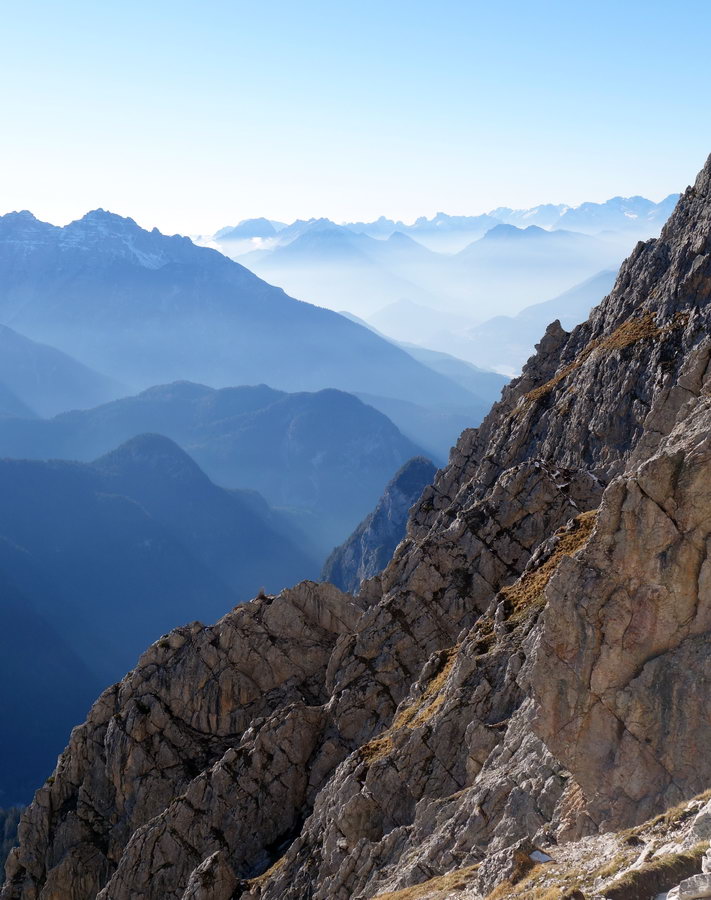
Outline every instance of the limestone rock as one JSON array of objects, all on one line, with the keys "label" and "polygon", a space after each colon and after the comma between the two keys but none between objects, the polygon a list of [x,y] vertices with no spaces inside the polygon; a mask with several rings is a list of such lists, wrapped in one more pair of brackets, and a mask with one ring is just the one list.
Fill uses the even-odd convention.
[{"label": "limestone rock", "polygon": [[231,898],[237,886],[237,881],[227,860],[225,850],[216,850],[213,854],[207,857],[191,874],[185,891],[181,900],[218,900]]},{"label": "limestone rock", "polygon": [[588,800],[588,812],[602,828],[629,824],[705,789],[711,782],[711,756],[692,749],[711,743],[711,670],[707,658],[708,635],[711,628],[711,570],[708,559],[711,536],[711,398],[702,396],[656,454],[632,474],[618,478],[608,487],[597,517],[596,531],[585,550],[577,558],[566,560],[550,583],[532,675],[532,689],[540,707],[534,728],[551,751],[573,771]]},{"label": "limestone rock", "polygon": [[[141,658],[137,668],[98,699],[85,724],[76,729],[51,781],[41,789],[19,825],[20,848],[10,854],[3,896],[95,896],[116,867],[132,835],[140,828],[175,805],[176,801],[201,776],[217,764],[227,771],[243,735],[277,710],[293,705],[317,708],[327,697],[324,684],[327,662],[339,635],[352,631],[362,613],[357,604],[334,587],[306,582],[275,597],[264,597],[237,608],[209,629],[197,623],[177,630],[155,643]],[[175,862],[188,862],[183,846]],[[193,860],[191,871],[203,857]]]},{"label": "limestone rock", "polygon": [[707,874],[699,874],[686,879],[678,886],[672,889],[667,895],[667,900],[700,900],[711,897],[711,875]]}]

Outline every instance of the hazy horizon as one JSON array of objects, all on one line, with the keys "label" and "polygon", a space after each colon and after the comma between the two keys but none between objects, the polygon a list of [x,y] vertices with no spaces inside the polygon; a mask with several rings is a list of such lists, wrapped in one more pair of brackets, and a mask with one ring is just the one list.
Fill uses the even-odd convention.
[{"label": "hazy horizon", "polygon": [[[709,7],[695,0],[673,10],[660,3],[598,4],[594,9],[572,8],[555,0],[546,16],[522,0],[503,8],[446,0],[435,9],[425,2],[331,6],[320,0],[298,5],[278,1],[266,7],[217,0],[197,12],[190,2],[101,5],[72,0],[60,6],[41,0],[6,9],[0,47],[7,76],[2,88],[5,134],[0,190],[3,212],[27,208],[43,220],[62,224],[100,206],[167,233],[206,234],[243,219],[262,216],[282,221],[323,216],[338,222],[371,220],[383,215],[406,222],[441,211],[468,216],[500,206],[527,208],[546,203],[601,202],[615,196],[641,195],[657,201],[684,188],[711,148],[711,125],[698,112],[699,59],[704,59]],[[663,124],[672,111],[676,121],[694,123],[683,143]]]},{"label": "hazy horizon", "polygon": [[[508,207],[502,203],[487,208],[461,212],[453,212],[442,209],[405,219],[386,213],[376,213],[369,217],[357,219],[332,219],[326,215],[298,215],[292,219],[284,220],[262,213],[252,216],[233,217],[216,228],[204,233],[194,230],[172,232],[142,221],[128,211],[124,212],[100,205],[85,210],[69,218],[51,219],[39,215],[36,210],[26,207],[18,207],[11,209],[0,208],[0,217],[12,213],[29,212],[41,221],[59,227],[63,227],[73,222],[80,220],[90,213],[101,210],[105,212],[132,219],[142,228],[150,230],[154,227],[166,235],[179,234],[183,236],[207,238],[222,228],[236,226],[244,222],[262,219],[275,223],[290,225],[300,221],[306,222],[327,219],[336,225],[345,226],[362,222],[368,224],[376,223],[381,218],[410,227],[422,218],[431,220],[440,215],[455,217],[475,217],[490,214],[499,209],[508,208],[514,213],[526,211],[540,206],[549,205],[560,206],[575,209],[586,203],[604,203],[619,198],[626,200],[638,197],[658,204],[669,197],[682,192],[683,187],[662,196],[654,197],[636,194],[621,194],[600,199],[587,198],[576,204],[569,204],[562,201],[542,201],[529,207]],[[518,224],[519,229],[527,226]]]}]

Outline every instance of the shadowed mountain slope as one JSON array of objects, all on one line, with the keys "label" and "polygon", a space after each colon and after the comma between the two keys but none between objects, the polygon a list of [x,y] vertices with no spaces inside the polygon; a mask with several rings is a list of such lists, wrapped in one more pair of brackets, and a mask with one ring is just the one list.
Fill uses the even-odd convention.
[{"label": "shadowed mountain slope", "polygon": [[209,619],[252,595],[261,585],[273,589],[313,570],[314,563],[286,536],[284,522],[279,530],[270,524],[270,510],[261,518],[258,503],[250,492],[227,491],[214,485],[191,458],[170,440],[158,435],[140,435],[91,464],[56,461],[1,460],[0,483],[4,503],[0,509],[0,565],[17,587],[82,658],[109,678],[117,676],[151,636],[156,637],[176,622],[197,618]]},{"label": "shadowed mountain slope", "polygon": [[37,612],[29,598],[21,593],[4,572],[0,570],[0,678],[4,687],[0,696],[0,717],[3,739],[0,745],[0,803],[5,807],[28,802],[36,788],[50,775],[62,746],[68,740],[71,729],[86,713],[97,693],[104,689],[104,682],[46,619]]},{"label": "shadowed mountain slope", "polygon": [[0,419],[0,456],[90,460],[145,431],[163,434],[179,443],[215,482],[230,488],[249,488],[260,492],[272,506],[289,509],[325,555],[336,541],[346,537],[374,504],[391,476],[408,458],[419,453],[421,448],[404,436],[384,414],[348,394],[334,390],[295,394],[278,391],[264,385],[216,390],[197,384],[182,382],[152,388],[138,395],[118,400],[91,410],[67,413],[50,420]]},{"label": "shadowed mountain slope", "polygon": [[79,363],[67,355],[52,347],[32,341],[7,327],[0,325],[0,384],[5,392],[12,392],[22,406],[41,416],[53,415],[68,409],[91,407],[116,397],[121,393],[120,385]]},{"label": "shadowed mountain slope", "polygon": [[36,414],[26,404],[3,384],[0,382],[0,416],[29,418],[33,418]]},{"label": "shadowed mountain slope", "polygon": [[437,470],[430,461],[422,457],[415,457],[407,462],[395,475],[386,487],[375,508],[342,545],[334,549],[324,564],[321,578],[350,593],[357,593],[362,581],[378,574],[385,568],[397,546],[405,535],[409,510],[419,498],[424,488],[432,482]]}]

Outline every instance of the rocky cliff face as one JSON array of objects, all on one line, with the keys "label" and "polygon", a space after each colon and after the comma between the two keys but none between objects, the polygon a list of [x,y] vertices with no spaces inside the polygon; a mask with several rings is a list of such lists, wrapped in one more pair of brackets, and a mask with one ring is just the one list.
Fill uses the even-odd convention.
[{"label": "rocky cliff face", "polygon": [[325,562],[322,573],[322,580],[333,584],[345,591],[357,593],[363,581],[381,573],[391,558],[397,546],[405,535],[409,511],[419,498],[424,488],[432,482],[437,470],[429,460],[423,457],[414,457],[402,466],[387,485],[375,508],[342,545],[334,549]]},{"label": "rocky cliff face", "polygon": [[[711,161],[685,193],[659,239],[636,246],[609,297],[570,335],[554,323],[524,371],[477,431],[467,431],[411,514],[407,536],[383,574],[365,583],[356,600],[328,585],[307,584],[238,609],[210,629],[197,624],[175,631],[146,652],[137,669],[101,697],[59,761],[52,783],[42,788],[20,824],[20,848],[10,855],[2,898],[153,898],[358,900],[413,897],[564,896],[565,871],[552,895],[515,887],[549,856],[565,869],[581,861],[570,848],[593,846],[603,832],[633,827],[618,839],[638,841],[648,855],[661,852],[654,826],[634,832],[636,825],[711,786],[709,654],[711,619],[711,338]],[[685,879],[704,854],[697,854],[673,884]],[[609,876],[625,865],[621,856],[611,859]]]}]

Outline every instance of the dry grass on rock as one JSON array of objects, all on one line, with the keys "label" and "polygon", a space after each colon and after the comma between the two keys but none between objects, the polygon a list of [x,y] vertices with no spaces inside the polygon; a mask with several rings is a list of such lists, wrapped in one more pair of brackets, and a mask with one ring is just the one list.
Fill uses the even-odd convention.
[{"label": "dry grass on rock", "polygon": [[478,868],[478,864],[456,870],[441,876],[437,876],[419,884],[395,891],[377,895],[373,900],[419,900],[426,897],[432,900],[439,900],[451,896],[452,892],[460,891],[470,886],[472,880]]},{"label": "dry grass on rock", "polygon": [[685,325],[688,320],[688,315],[678,314],[666,325],[662,327],[657,326],[655,314],[650,312],[638,317],[632,317],[624,322],[613,332],[604,338],[591,341],[578,355],[574,360],[559,371],[547,382],[524,395],[524,405],[534,403],[550,394],[553,389],[569,375],[582,366],[595,351],[613,351],[622,350],[642,340],[657,338]]}]

